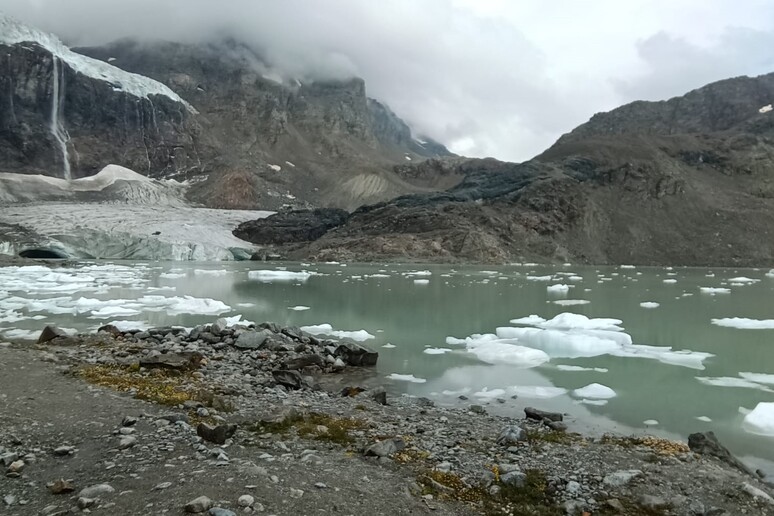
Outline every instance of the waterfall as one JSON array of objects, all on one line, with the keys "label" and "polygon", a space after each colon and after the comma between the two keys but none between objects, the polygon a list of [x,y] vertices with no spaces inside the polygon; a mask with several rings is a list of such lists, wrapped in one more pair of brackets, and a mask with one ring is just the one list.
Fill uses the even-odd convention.
[{"label": "waterfall", "polygon": [[52,73],[53,86],[50,130],[52,135],[58,144],[61,150],[63,162],[63,177],[67,180],[71,180],[71,172],[67,144],[69,140],[69,135],[65,129],[61,115],[64,96],[64,68],[59,66],[59,57],[52,55],[53,68]]}]

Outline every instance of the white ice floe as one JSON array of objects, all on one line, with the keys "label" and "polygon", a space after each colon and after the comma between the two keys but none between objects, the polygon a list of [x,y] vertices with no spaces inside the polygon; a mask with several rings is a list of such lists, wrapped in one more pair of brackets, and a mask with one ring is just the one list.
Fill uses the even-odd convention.
[{"label": "white ice floe", "polygon": [[639,345],[634,344],[624,347],[609,354],[616,356],[631,358],[640,358],[653,359],[666,364],[681,366],[693,369],[702,370],[704,369],[703,361],[714,356],[710,353],[686,350],[674,350],[670,347]]},{"label": "white ice floe", "polygon": [[723,327],[727,327],[741,329],[774,329],[774,319],[766,319],[762,320],[745,318],[734,317],[732,318],[719,318],[711,320],[712,324]]},{"label": "white ice floe", "polygon": [[508,388],[508,394],[524,398],[543,399],[548,399],[558,397],[567,394],[567,389],[558,387],[548,386],[512,386]]},{"label": "white ice floe", "polygon": [[391,349],[396,348],[395,344],[387,343],[383,345],[382,348],[389,349]]},{"label": "white ice floe", "polygon": [[745,284],[749,284],[756,283],[762,281],[759,279],[755,279],[747,277],[741,276],[743,277],[736,277],[728,279],[728,281],[732,283]]},{"label": "white ice floe", "polygon": [[599,330],[617,332],[622,332],[623,328],[619,326],[623,321],[619,319],[609,318],[589,318],[583,315],[566,312],[558,315],[547,321],[535,324],[542,328],[560,330]]},{"label": "white ice floe", "polygon": [[528,316],[516,319],[513,319],[509,321],[512,324],[534,326],[541,323],[545,323],[546,319],[534,314]]},{"label": "white ice floe", "polygon": [[424,354],[433,355],[438,355],[447,353],[452,351],[451,349],[447,348],[425,348],[423,351]]},{"label": "white ice floe", "polygon": [[310,307],[309,306],[301,305],[295,305],[297,306],[288,307],[289,310],[296,311],[305,311],[310,309]]},{"label": "white ice floe", "polygon": [[609,387],[598,383],[593,383],[581,388],[573,390],[573,395],[579,398],[596,399],[609,399],[614,397],[617,395],[615,391]]},{"label": "white ice floe", "polygon": [[608,372],[608,368],[598,368],[586,367],[571,365],[567,365],[561,364],[556,366],[558,370],[575,372],[590,371],[604,373]]},{"label": "white ice floe", "polygon": [[570,286],[569,286],[565,284],[553,284],[555,285],[551,285],[547,286],[547,292],[552,293],[567,293],[569,290]]},{"label": "white ice floe", "polygon": [[660,304],[656,302],[641,302],[639,305],[640,307],[650,309],[657,308],[661,305]]},{"label": "white ice floe", "polygon": [[583,398],[577,401],[579,403],[588,405],[601,406],[607,405],[608,401],[607,399],[593,399]]},{"label": "white ice floe", "polygon": [[774,269],[770,269],[765,275],[765,276],[770,278],[774,278]]},{"label": "white ice floe", "polygon": [[446,396],[456,396],[465,395],[469,393],[470,393],[471,389],[467,387],[461,389],[457,390],[444,390],[443,389],[442,394]]},{"label": "white ice floe", "polygon": [[718,294],[727,294],[731,292],[731,288],[715,287],[700,287],[700,291],[701,293],[713,295]]},{"label": "white ice floe", "polygon": [[551,281],[553,277],[552,275],[538,276],[528,275],[527,274],[526,279],[530,281]]},{"label": "white ice floe", "polygon": [[6,339],[11,340],[37,340],[40,334],[40,330],[13,329],[7,330],[0,330],[0,334]]},{"label": "white ice floe", "polygon": [[759,402],[752,411],[745,415],[742,425],[744,429],[751,433],[770,436],[774,436],[774,402]]},{"label": "white ice floe", "polygon": [[746,379],[734,377],[696,377],[697,380],[706,385],[712,386],[755,389],[767,392],[774,392],[772,390],[765,386]]},{"label": "white ice floe", "polygon": [[187,276],[185,273],[176,273],[169,272],[165,273],[161,273],[158,278],[169,279],[176,279],[183,278]]},{"label": "white ice floe", "polygon": [[318,324],[320,325],[301,326],[301,330],[314,335],[328,335],[340,338],[348,338],[360,342],[375,338],[375,336],[362,329],[353,331],[345,330],[334,330],[330,324]]},{"label": "white ice floe", "polygon": [[563,306],[568,306],[585,305],[590,303],[590,300],[577,299],[567,299],[563,300],[555,300],[551,303]]},{"label": "white ice floe", "polygon": [[643,420],[643,424],[647,426],[655,426],[659,424],[659,423],[657,420],[653,419]]},{"label": "white ice floe", "polygon": [[498,388],[490,390],[485,386],[482,390],[474,393],[473,394],[474,397],[485,399],[492,399],[504,397],[506,393],[505,389]]},{"label": "white ice floe", "polygon": [[566,278],[570,281],[574,281],[574,282],[583,280],[583,278],[582,276],[574,275]]},{"label": "white ice floe", "polygon": [[195,269],[194,272],[195,275],[210,276],[222,276],[229,275],[230,271],[222,269]]},{"label": "white ice floe", "polygon": [[710,422],[713,420],[707,416],[698,416],[694,418],[696,419],[703,422]]},{"label": "white ice floe", "polygon": [[283,270],[254,270],[248,272],[248,278],[266,283],[275,282],[287,282],[291,281],[306,282],[313,274],[313,273],[305,271],[296,272]]},{"label": "white ice floe", "polygon": [[413,383],[426,383],[426,379],[416,377],[411,374],[403,374],[393,373],[386,376],[386,378],[398,381],[403,381]]},{"label": "white ice floe", "polygon": [[[120,331],[124,332],[132,330],[137,330],[141,331],[149,329],[153,327],[152,325],[145,321],[123,320],[113,320],[103,324],[105,325],[111,325],[116,327]],[[95,331],[98,327],[103,325],[101,322],[100,325],[94,327]]]},{"label": "white ice floe", "polygon": [[774,374],[761,373],[743,372],[738,373],[740,377],[745,379],[756,383],[770,385],[774,385]]},{"label": "white ice floe", "polygon": [[637,267],[633,265],[627,265],[623,264],[618,267],[621,269],[634,269]]},{"label": "white ice floe", "polygon": [[629,334],[618,332],[594,330],[568,331],[534,328],[497,327],[496,332],[497,337],[511,343],[542,350],[551,357],[566,358],[593,357],[617,351],[622,346],[632,344]]},{"label": "white ice floe", "polygon": [[411,277],[414,276],[431,276],[432,272],[428,270],[421,270],[419,271],[409,271],[402,274],[405,276]]},{"label": "white ice floe", "polygon": [[677,280],[672,278],[668,278],[663,280],[663,283],[668,284],[673,284],[677,283]]},{"label": "white ice floe", "polygon": [[541,350],[530,347],[518,345],[512,340],[500,340],[494,335],[474,335],[466,339],[466,345],[467,351],[475,355],[481,361],[493,364],[507,364],[525,368],[535,367],[550,360],[548,354]]},{"label": "white ice floe", "polygon": [[429,280],[427,279],[414,279],[413,282],[414,284],[421,285],[425,285],[429,284]]}]

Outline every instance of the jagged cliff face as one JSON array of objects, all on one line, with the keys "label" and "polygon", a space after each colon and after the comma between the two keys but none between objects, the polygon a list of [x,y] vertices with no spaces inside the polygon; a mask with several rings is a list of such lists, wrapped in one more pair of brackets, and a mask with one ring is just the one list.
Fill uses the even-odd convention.
[{"label": "jagged cliff face", "polygon": [[167,95],[164,86],[144,78],[132,76],[103,63],[97,63],[72,53],[53,38],[44,38],[31,31],[19,34],[19,27],[4,19],[0,48],[3,58],[0,62],[0,160],[3,164],[3,171],[77,178],[96,173],[108,163],[120,162],[144,174],[157,176],[201,170],[196,144],[199,128],[194,118],[194,110],[175,95]]},{"label": "jagged cliff face", "polygon": [[214,44],[188,45],[166,42],[144,43],[121,41],[106,46],[70,50],[54,37],[0,16],[0,48],[4,56],[0,64],[0,171],[76,178],[94,174],[111,162],[149,176],[193,180],[190,198],[211,207],[276,209],[283,206],[337,206],[352,209],[362,204],[429,189],[426,185],[412,182],[392,172],[396,164],[451,154],[440,143],[414,140],[409,127],[381,103],[367,97],[363,80],[300,81],[272,76],[257,53],[232,41]]},{"label": "jagged cliff face", "polygon": [[742,78],[719,82],[665,102],[638,102],[597,116],[565,136],[534,160],[520,165],[487,160],[428,161],[398,168],[401,176],[420,179],[432,168],[463,176],[463,181],[445,192],[406,196],[359,209],[342,225],[309,244],[281,248],[287,256],[299,259],[469,261],[502,263],[512,261],[551,261],[605,264],[761,266],[774,266],[774,112],[766,108],[774,99],[774,74],[755,78]]},{"label": "jagged cliff face", "polygon": [[[259,55],[250,49],[233,42],[202,45],[187,45],[166,42],[140,43],[133,41],[120,41],[103,47],[76,49],[83,53],[167,84],[195,107],[208,144],[215,151],[202,160],[212,164],[213,174],[192,192],[196,199],[209,205],[245,208],[252,204],[273,208],[286,204],[328,205],[352,209],[364,203],[387,199],[405,193],[425,191],[426,187],[400,178],[391,170],[395,164],[451,154],[443,146],[431,141],[421,142],[413,138],[409,127],[384,105],[367,97],[365,83],[360,79],[303,82],[293,79],[281,79],[268,72]],[[230,196],[234,182],[257,185],[240,197],[238,207],[223,203]]]}]

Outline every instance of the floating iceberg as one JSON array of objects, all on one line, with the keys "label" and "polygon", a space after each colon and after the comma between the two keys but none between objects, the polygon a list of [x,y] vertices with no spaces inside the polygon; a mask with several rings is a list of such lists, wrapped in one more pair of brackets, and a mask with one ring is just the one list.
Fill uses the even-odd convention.
[{"label": "floating iceberg", "polygon": [[425,348],[423,351],[424,354],[433,355],[438,355],[447,353],[452,351],[451,349],[447,348]]},{"label": "floating iceberg", "polygon": [[413,282],[414,284],[421,285],[425,285],[429,284],[429,280],[427,279],[414,279]]},{"label": "floating iceberg", "polygon": [[301,330],[314,335],[328,335],[340,338],[349,338],[349,339],[361,342],[370,339],[374,339],[375,336],[362,329],[353,331],[339,330],[334,330],[330,324],[318,324],[320,325],[301,326]]},{"label": "floating iceberg", "polygon": [[585,305],[590,303],[590,300],[574,299],[568,299],[564,300],[555,300],[551,302],[561,306],[566,306]]},{"label": "floating iceberg", "polygon": [[505,339],[503,340],[499,339],[494,335],[482,335],[478,336],[474,335],[465,340],[468,352],[476,355],[479,360],[492,364],[507,364],[525,368],[535,367],[551,360],[546,352],[529,347],[516,344],[514,340]]},{"label": "floating iceberg", "polygon": [[660,304],[656,302],[643,302],[639,304],[640,307],[650,309],[656,308],[660,306]]},{"label": "floating iceberg", "polygon": [[288,308],[289,310],[296,311],[305,311],[310,309],[310,307],[309,306],[299,305],[295,305],[297,306],[289,307]]},{"label": "floating iceberg", "polygon": [[774,319],[767,319],[763,320],[744,318],[734,317],[732,318],[725,318],[713,319],[711,320],[712,324],[723,327],[728,327],[740,329],[774,329]]},{"label": "floating iceberg", "polygon": [[508,388],[508,393],[519,397],[539,399],[549,399],[564,395],[567,393],[567,389],[549,386],[513,386]]},{"label": "floating iceberg", "polygon": [[700,291],[701,293],[713,295],[718,294],[727,294],[731,292],[731,289],[727,288],[717,287],[700,287]]},{"label": "floating iceberg", "polygon": [[752,411],[745,415],[742,425],[744,429],[751,433],[770,436],[774,436],[774,402],[759,402]]},{"label": "floating iceberg", "polygon": [[414,383],[426,383],[426,379],[416,377],[411,374],[403,374],[393,373],[385,377],[397,381],[402,381]]},{"label": "floating iceberg", "polygon": [[741,378],[733,377],[696,377],[697,380],[706,385],[723,387],[746,388],[754,389],[769,392],[774,392],[769,388],[755,382]]},{"label": "floating iceberg", "polygon": [[573,395],[579,398],[598,399],[609,399],[614,397],[617,395],[615,391],[609,387],[598,383],[593,383],[581,388],[573,390]]},{"label": "floating iceberg", "polygon": [[296,272],[281,270],[255,270],[248,272],[248,278],[251,279],[266,283],[288,281],[294,281],[305,282],[314,274],[306,271]]},{"label": "floating iceberg", "polygon": [[555,285],[551,285],[547,286],[547,292],[552,293],[566,293],[568,292],[570,287],[568,285],[564,284],[553,284]]}]

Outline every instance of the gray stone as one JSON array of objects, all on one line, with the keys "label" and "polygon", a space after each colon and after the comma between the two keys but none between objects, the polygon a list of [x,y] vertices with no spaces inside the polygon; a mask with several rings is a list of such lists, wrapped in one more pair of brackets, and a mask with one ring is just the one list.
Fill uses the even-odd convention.
[{"label": "gray stone", "polygon": [[228,328],[228,321],[224,318],[219,318],[210,326],[210,332],[218,337],[222,331]]},{"label": "gray stone", "polygon": [[500,476],[500,479],[503,484],[508,485],[514,487],[523,487],[526,482],[526,475],[524,472],[516,470],[518,471],[512,471]]},{"label": "gray stone", "polygon": [[520,442],[527,441],[527,434],[524,429],[517,425],[508,425],[500,433],[497,439],[497,443],[508,446]]},{"label": "gray stone", "polygon": [[387,457],[405,448],[405,441],[401,438],[397,437],[395,438],[387,439],[374,443],[365,450],[364,454],[367,456]]},{"label": "gray stone", "polygon": [[387,405],[387,394],[385,388],[379,387],[369,392],[370,397],[379,404],[383,405]]},{"label": "gray stone", "polygon": [[59,337],[65,337],[68,335],[62,330],[54,325],[46,325],[42,331],[37,341],[38,344],[46,343],[55,339]]},{"label": "gray stone", "polygon": [[325,360],[322,356],[315,354],[307,354],[286,360],[283,364],[283,368],[287,370],[298,370],[306,367],[313,366],[325,367]]},{"label": "gray stone", "polygon": [[730,452],[726,447],[722,445],[712,431],[690,434],[688,438],[688,446],[694,452],[700,454],[713,456],[749,475],[755,476],[751,470],[735,457]]},{"label": "gray stone", "polygon": [[228,424],[218,425],[214,427],[201,422],[197,427],[197,434],[205,440],[217,444],[225,444],[226,440],[234,435],[237,429],[237,424]]},{"label": "gray stone", "polygon": [[529,419],[540,421],[547,419],[551,421],[563,421],[563,414],[554,412],[549,412],[538,409],[531,407],[526,407],[524,410],[526,417]]},{"label": "gray stone", "polygon": [[295,390],[301,389],[305,384],[302,376],[298,371],[282,370],[276,370],[271,372],[275,381],[280,384]]},{"label": "gray stone", "polygon": [[568,494],[573,495],[579,494],[581,490],[581,484],[576,481],[570,481],[566,483],[565,489]]},{"label": "gray stone", "polygon": [[98,484],[87,487],[81,490],[78,495],[79,498],[96,498],[110,494],[114,493],[115,489],[108,484],[103,483],[102,484]]},{"label": "gray stone", "polygon": [[664,509],[669,505],[667,501],[663,498],[658,496],[653,495],[643,494],[638,499],[638,505],[646,509],[653,510]]},{"label": "gray stone", "polygon": [[205,496],[201,496],[187,503],[184,507],[184,511],[188,513],[202,513],[207,511],[211,509],[214,505],[213,501],[209,498]]},{"label": "gray stone", "polygon": [[130,436],[123,436],[120,440],[118,447],[121,450],[127,449],[133,447],[137,442],[137,438],[129,435]]},{"label": "gray stone", "polygon": [[251,349],[261,349],[268,337],[272,336],[272,332],[268,330],[262,330],[260,331],[247,331],[240,334],[237,338],[234,344],[234,347],[244,350]]},{"label": "gray stone", "polygon": [[79,497],[77,500],[76,504],[79,509],[82,510],[86,509],[92,506],[96,501],[96,499],[94,498]]},{"label": "gray stone", "polygon": [[335,355],[339,357],[347,364],[353,366],[375,366],[378,359],[378,352],[373,351],[361,345],[354,342],[343,342],[336,348]]},{"label": "gray stone", "polygon": [[762,490],[756,487],[749,483],[743,483],[742,490],[756,499],[761,500],[765,502],[770,505],[774,505],[774,499],[769,494]]},{"label": "gray stone", "polygon": [[469,409],[471,413],[472,412],[477,414],[484,415],[486,414],[486,411],[484,407],[480,405],[471,405]]},{"label": "gray stone", "polygon": [[613,487],[620,487],[625,485],[632,481],[633,479],[642,475],[644,473],[640,470],[621,470],[609,474],[605,476],[603,482],[607,485]]},{"label": "gray stone", "polygon": [[246,495],[241,495],[238,499],[237,504],[241,507],[252,507],[255,502],[255,498],[248,494],[244,494]]},{"label": "gray stone", "polygon": [[236,513],[230,510],[223,508],[218,507],[214,507],[210,509],[209,508],[208,515],[211,516],[236,516]]}]

